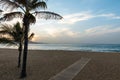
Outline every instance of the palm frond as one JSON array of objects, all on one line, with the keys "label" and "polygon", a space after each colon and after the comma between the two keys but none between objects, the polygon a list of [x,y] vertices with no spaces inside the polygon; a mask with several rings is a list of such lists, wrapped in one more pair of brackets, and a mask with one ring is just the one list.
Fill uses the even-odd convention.
[{"label": "palm frond", "polygon": [[45,20],[50,19],[62,19],[63,17],[56,13],[47,11],[38,11],[40,12],[35,12],[35,15],[39,17],[37,18],[43,19],[47,19]]},{"label": "palm frond", "polygon": [[23,13],[21,12],[13,12],[9,13],[4,14],[4,15],[1,19],[0,17],[0,21],[9,21],[15,18],[23,18]]},{"label": "palm frond", "polygon": [[3,10],[0,10],[0,16],[2,14]]},{"label": "palm frond", "polygon": [[14,2],[16,2],[21,5],[24,6],[26,5],[26,0],[14,0]]},{"label": "palm frond", "polygon": [[30,23],[32,24],[36,23],[36,19],[34,15],[30,14],[29,15]]},{"label": "palm frond", "polygon": [[23,36],[24,38],[24,33],[22,27],[21,27],[19,22],[15,23],[17,24],[10,26],[12,25],[2,24],[1,23],[0,32],[1,37],[5,37],[8,38],[13,41],[19,43],[21,40],[22,42]]},{"label": "palm frond", "polygon": [[3,10],[0,10],[0,12],[3,12]]},{"label": "palm frond", "polygon": [[29,40],[33,40],[31,39],[33,38],[35,34],[33,33],[32,32],[28,38]]},{"label": "palm frond", "polygon": [[12,30],[12,26],[7,24],[1,24],[0,27],[1,25],[0,30],[0,35],[3,35],[10,34]]},{"label": "palm frond", "polygon": [[21,27],[19,22],[18,22],[14,25],[13,30],[14,30],[19,33],[23,32],[22,31],[22,27]]},{"label": "palm frond", "polygon": [[1,32],[0,30],[0,35],[5,35],[9,33],[7,30],[2,30]]},{"label": "palm frond", "polygon": [[[24,15],[23,22],[29,21],[30,24],[34,24],[36,21],[36,19],[34,15],[30,13],[26,16],[27,15]],[[26,20],[27,19],[29,20]]]},{"label": "palm frond", "polygon": [[0,3],[2,6],[3,7],[6,9],[14,10],[13,9],[19,8],[19,5],[17,3],[10,0],[0,0]]},{"label": "palm frond", "polygon": [[[47,8],[46,2],[42,1],[40,2],[35,2],[37,3],[32,2],[31,10],[35,10],[40,8],[45,9]],[[33,1],[34,1],[35,0],[33,0]]]},{"label": "palm frond", "polygon": [[35,2],[36,4],[38,0],[31,0],[31,3],[35,4]]},{"label": "palm frond", "polygon": [[21,41],[24,35],[24,32],[22,27],[21,27],[19,22],[18,22],[14,25],[13,30],[13,32],[12,33],[15,41],[17,42]]},{"label": "palm frond", "polygon": [[7,44],[15,44],[14,41],[9,38],[2,37],[1,39],[0,37],[0,43]]},{"label": "palm frond", "polygon": [[[18,33],[19,31],[20,30],[16,31],[16,28],[12,27],[11,25],[5,24],[1,24],[0,31],[0,35],[3,35],[4,37],[4,35],[10,38],[15,40],[16,42],[16,39],[20,36],[18,35],[16,34],[20,34]],[[18,40],[19,40],[19,39],[18,38]]]}]

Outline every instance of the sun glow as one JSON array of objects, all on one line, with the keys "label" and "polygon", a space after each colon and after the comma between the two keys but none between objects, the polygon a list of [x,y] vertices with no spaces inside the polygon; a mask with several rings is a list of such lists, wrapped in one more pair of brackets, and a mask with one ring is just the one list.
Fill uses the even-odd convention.
[{"label": "sun glow", "polygon": [[34,35],[34,36],[31,41],[35,42],[40,41],[40,37],[38,35]]}]

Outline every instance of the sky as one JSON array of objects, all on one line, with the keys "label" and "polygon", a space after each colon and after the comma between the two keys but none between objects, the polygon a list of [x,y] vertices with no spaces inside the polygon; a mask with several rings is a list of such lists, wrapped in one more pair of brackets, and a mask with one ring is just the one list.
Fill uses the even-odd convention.
[{"label": "sky", "polygon": [[35,33],[35,36],[33,40],[34,41],[48,43],[86,43],[105,44],[120,44],[120,4],[120,0],[48,0],[47,3],[47,7],[49,7],[45,10],[48,11],[54,12],[59,14],[64,17],[63,18],[62,20],[47,20],[37,19],[37,21],[35,25],[31,25],[30,29],[32,30],[30,31]]}]

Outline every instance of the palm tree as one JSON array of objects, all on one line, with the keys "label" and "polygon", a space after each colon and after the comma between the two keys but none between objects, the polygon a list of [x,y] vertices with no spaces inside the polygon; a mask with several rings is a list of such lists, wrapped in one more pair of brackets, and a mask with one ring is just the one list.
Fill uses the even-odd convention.
[{"label": "palm tree", "polygon": [[0,4],[1,4],[6,8],[8,8],[12,10],[12,9],[19,8],[21,9],[21,11],[13,12],[5,14],[1,20],[11,20],[16,17],[18,18],[19,17],[23,19],[24,31],[24,39],[25,39],[24,43],[24,47],[23,60],[21,75],[21,79],[22,78],[26,77],[26,67],[28,48],[28,34],[29,28],[31,23],[35,23],[36,21],[36,20],[35,16],[39,16],[40,18],[47,19],[62,19],[62,15],[61,17],[60,15],[53,12],[45,11],[38,11],[41,9],[45,9],[47,8],[46,1],[47,0],[0,0]]},{"label": "palm tree", "polygon": [[[24,36],[23,27],[21,27],[19,22],[17,22],[14,26],[13,24],[13,28],[11,25],[3,24],[1,24],[0,31],[0,37],[1,35],[0,39],[0,43],[2,43],[12,45],[17,45],[18,47],[19,54],[18,59],[18,69],[21,65],[21,57],[23,48]],[[33,38],[34,34],[35,33],[31,33],[30,37],[29,35],[29,40],[31,40]]]}]

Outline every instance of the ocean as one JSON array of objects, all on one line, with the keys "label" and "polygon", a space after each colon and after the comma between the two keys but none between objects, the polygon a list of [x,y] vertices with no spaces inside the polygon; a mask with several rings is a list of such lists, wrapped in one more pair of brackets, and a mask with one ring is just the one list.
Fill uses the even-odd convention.
[{"label": "ocean", "polygon": [[[84,51],[99,52],[120,52],[120,44],[29,44],[29,49],[34,50],[62,50],[77,51]],[[0,48],[11,48],[15,49],[18,47],[14,46],[7,46],[3,44],[0,44]]]}]

